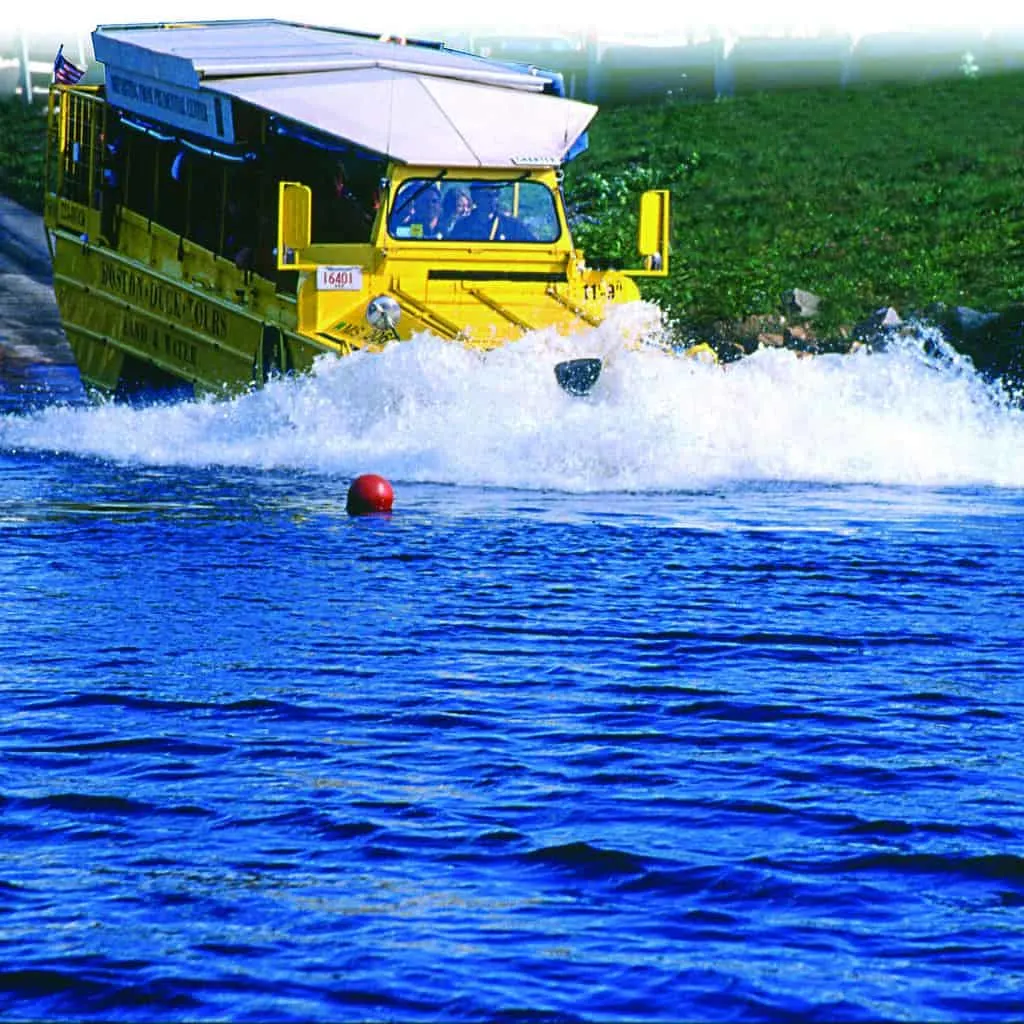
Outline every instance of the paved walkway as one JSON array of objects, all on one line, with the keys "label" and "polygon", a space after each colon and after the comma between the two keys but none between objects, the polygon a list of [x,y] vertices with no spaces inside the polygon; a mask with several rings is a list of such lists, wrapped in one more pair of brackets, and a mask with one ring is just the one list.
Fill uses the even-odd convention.
[{"label": "paved walkway", "polygon": [[73,358],[61,326],[53,292],[50,260],[42,218],[0,195],[0,374],[6,362],[73,363]]},{"label": "paved walkway", "polygon": [[0,256],[18,265],[33,276],[47,280],[51,277],[50,257],[46,243],[43,221],[39,215],[27,210],[8,198],[0,196]]}]

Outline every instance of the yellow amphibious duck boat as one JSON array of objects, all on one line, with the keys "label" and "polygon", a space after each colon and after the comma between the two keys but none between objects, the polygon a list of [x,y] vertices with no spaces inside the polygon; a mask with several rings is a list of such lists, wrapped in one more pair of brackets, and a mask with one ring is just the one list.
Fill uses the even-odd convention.
[{"label": "yellow amphibious duck boat", "polygon": [[[93,34],[94,53],[105,69],[103,86],[54,84],[50,92],[45,214],[60,312],[85,386],[103,395],[181,389],[190,394],[231,393],[265,382],[272,374],[308,370],[319,356],[385,347],[423,330],[467,346],[492,348],[547,326],[569,338],[601,323],[610,305],[640,298],[634,278],[668,273],[669,195],[655,190],[640,196],[639,243],[642,270],[602,271],[590,268],[572,242],[560,185],[562,165],[586,147],[585,131],[597,108],[565,97],[558,74],[489,60],[427,42],[414,42],[272,20],[99,26]],[[594,352],[571,351],[572,357],[545,367],[569,393],[586,394],[600,375],[601,361]]]}]

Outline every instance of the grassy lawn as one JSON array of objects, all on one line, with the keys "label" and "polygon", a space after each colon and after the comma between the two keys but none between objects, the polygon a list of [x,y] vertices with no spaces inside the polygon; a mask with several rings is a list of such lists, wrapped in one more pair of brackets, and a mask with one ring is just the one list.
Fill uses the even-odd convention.
[{"label": "grassy lawn", "polygon": [[[673,190],[673,260],[670,278],[645,282],[645,292],[678,320],[701,329],[715,322],[776,313],[784,290],[800,287],[821,295],[823,327],[853,322],[881,306],[892,305],[905,315],[936,302],[999,311],[1024,300],[1024,77],[1016,73],[911,86],[779,91],[703,104],[667,99],[659,104],[602,109],[590,131],[590,150],[567,168],[566,189],[574,213],[577,241],[590,257],[628,265],[634,260],[636,198],[644,187],[667,187]],[[44,129],[42,104],[0,103],[0,191],[33,210],[40,210]]]},{"label": "grassy lawn", "polygon": [[634,193],[643,186],[673,189],[673,262],[669,279],[647,284],[647,292],[678,318],[695,324],[777,312],[782,292],[797,286],[822,296],[825,324],[850,323],[879,307],[891,304],[904,314],[938,302],[999,311],[1024,297],[1024,74],[1011,74],[912,86],[770,92],[705,104],[663,103],[656,106],[603,109],[592,126],[590,150],[567,169],[566,188],[581,214],[577,240],[587,252],[626,260],[634,250]]}]

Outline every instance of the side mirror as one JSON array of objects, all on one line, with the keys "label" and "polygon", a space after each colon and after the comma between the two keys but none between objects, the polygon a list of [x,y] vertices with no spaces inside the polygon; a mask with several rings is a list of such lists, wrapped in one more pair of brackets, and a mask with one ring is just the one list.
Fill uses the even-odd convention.
[{"label": "side mirror", "polygon": [[644,261],[644,269],[624,271],[633,277],[654,276],[664,277],[668,275],[669,265],[670,195],[669,190],[650,190],[643,193],[640,199],[638,238],[638,250]]},{"label": "side mirror", "polygon": [[285,270],[304,269],[312,264],[304,262],[305,250],[311,245],[311,225],[312,193],[309,187],[297,182],[281,182],[279,187],[277,255],[277,268]]}]

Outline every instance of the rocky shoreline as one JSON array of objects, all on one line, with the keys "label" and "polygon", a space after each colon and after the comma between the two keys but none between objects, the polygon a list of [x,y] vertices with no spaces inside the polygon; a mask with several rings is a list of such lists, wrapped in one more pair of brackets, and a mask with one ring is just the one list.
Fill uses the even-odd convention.
[{"label": "rocky shoreline", "polygon": [[778,313],[751,316],[737,321],[723,321],[702,325],[683,325],[683,332],[697,342],[705,342],[713,348],[722,362],[730,362],[766,347],[784,348],[803,354],[848,353],[866,346],[876,350],[884,348],[894,335],[919,332],[923,326],[938,329],[943,341],[962,355],[969,357],[977,370],[989,378],[1000,378],[1015,390],[1024,386],[1024,303],[1015,304],[1002,311],[979,311],[966,306],[951,306],[935,303],[920,311],[911,311],[905,316],[892,307],[879,309],[859,322],[841,326],[837,329],[822,329],[815,325],[819,299],[810,293],[795,289],[782,295]]}]

